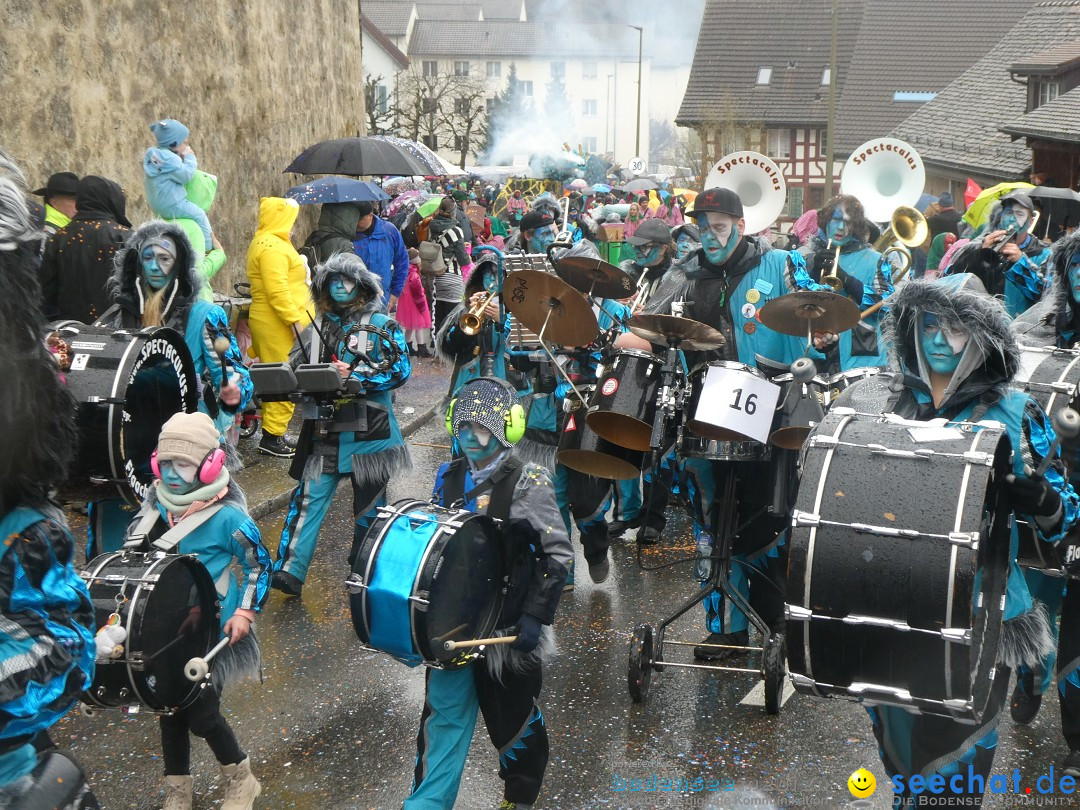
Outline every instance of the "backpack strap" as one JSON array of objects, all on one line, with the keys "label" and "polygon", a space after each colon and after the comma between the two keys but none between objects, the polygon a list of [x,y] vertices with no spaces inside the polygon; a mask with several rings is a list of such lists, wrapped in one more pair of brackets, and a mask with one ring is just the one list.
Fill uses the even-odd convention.
[{"label": "backpack strap", "polygon": [[[180,542],[204,524],[225,505],[219,502],[203,509],[191,516],[182,520],[149,545],[154,550],[170,553],[178,546]],[[124,547],[139,547],[145,542],[150,532],[161,517],[156,507],[151,506],[140,518],[138,523],[126,542]]]}]

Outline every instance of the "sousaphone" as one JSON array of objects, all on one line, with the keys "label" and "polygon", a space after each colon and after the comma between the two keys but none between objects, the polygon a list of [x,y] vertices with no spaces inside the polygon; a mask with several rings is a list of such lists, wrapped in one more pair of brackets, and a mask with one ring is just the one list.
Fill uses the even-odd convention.
[{"label": "sousaphone", "polygon": [[925,184],[925,166],[918,152],[906,142],[891,138],[878,138],[866,142],[855,149],[845,164],[841,176],[841,192],[859,199],[869,220],[879,223],[890,221],[898,207],[914,207],[923,192]]},{"label": "sousaphone", "polygon": [[769,158],[759,153],[750,151],[740,151],[726,155],[713,166],[706,177],[704,188],[726,188],[738,194],[743,205],[747,234],[755,234],[772,225],[782,212],[786,201],[786,184],[781,169]]}]

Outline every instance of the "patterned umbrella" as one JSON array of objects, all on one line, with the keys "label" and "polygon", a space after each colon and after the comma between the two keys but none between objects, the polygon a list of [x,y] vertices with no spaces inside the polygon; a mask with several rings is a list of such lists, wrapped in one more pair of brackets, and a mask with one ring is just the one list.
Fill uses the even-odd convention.
[{"label": "patterned umbrella", "polygon": [[297,201],[300,205],[365,201],[376,201],[387,200],[391,197],[375,184],[369,181],[361,181],[345,177],[334,176],[321,178],[289,189],[284,196]]}]

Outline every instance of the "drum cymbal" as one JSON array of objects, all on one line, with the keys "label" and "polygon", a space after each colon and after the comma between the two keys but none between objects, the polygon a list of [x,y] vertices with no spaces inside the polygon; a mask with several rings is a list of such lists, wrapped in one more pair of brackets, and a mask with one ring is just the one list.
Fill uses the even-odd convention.
[{"label": "drum cymbal", "polygon": [[632,277],[616,266],[597,258],[582,256],[574,256],[556,261],[556,272],[558,276],[580,291],[604,298],[620,299],[628,297],[635,292],[636,285]]},{"label": "drum cymbal", "polygon": [[781,334],[806,337],[808,330],[838,333],[849,330],[859,323],[860,312],[856,304],[848,298],[831,292],[803,290],[773,299],[764,305],[758,313],[761,324]]},{"label": "drum cymbal", "polygon": [[588,300],[572,286],[551,273],[533,270],[521,270],[508,275],[502,289],[503,304],[522,324],[538,335],[544,330],[543,337],[552,342],[565,346],[574,347],[587,345],[599,335],[599,328],[597,319]]},{"label": "drum cymbal", "polygon": [[694,351],[704,351],[722,347],[726,340],[720,332],[705,324],[691,319],[661,314],[635,315],[628,323],[630,331],[637,336],[654,343],[669,345],[678,345],[678,348]]}]

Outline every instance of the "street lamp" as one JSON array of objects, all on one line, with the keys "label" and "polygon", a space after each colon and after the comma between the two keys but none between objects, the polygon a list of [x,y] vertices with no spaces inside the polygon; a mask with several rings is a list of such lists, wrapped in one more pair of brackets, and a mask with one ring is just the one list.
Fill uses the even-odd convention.
[{"label": "street lamp", "polygon": [[640,144],[641,110],[642,55],[643,27],[634,25],[627,24],[628,26],[637,30],[639,34],[638,70],[637,85],[636,133],[635,134],[635,157],[641,157]]}]

